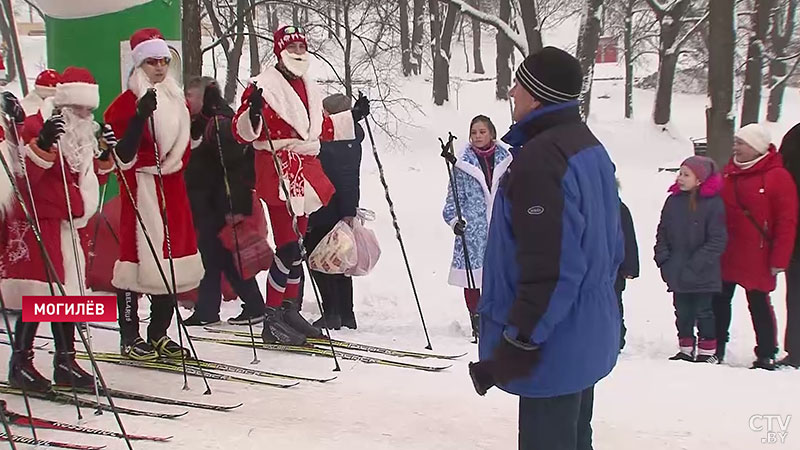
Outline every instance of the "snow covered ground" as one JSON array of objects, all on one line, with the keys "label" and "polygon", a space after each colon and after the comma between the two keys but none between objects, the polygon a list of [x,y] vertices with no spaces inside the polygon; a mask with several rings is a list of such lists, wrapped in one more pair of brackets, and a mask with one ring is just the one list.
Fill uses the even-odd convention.
[{"label": "snow covered ground", "polygon": [[[470,343],[468,318],[460,290],[446,285],[453,236],[440,217],[448,180],[436,140],[451,131],[458,136],[456,146],[467,143],[469,119],[480,113],[493,117],[501,134],[510,124],[508,104],[494,101],[494,81],[462,83],[458,102],[439,108],[430,106],[430,86],[422,80],[410,80],[402,91],[422,106],[424,113],[412,113],[412,125],[400,126],[405,145],[388,145],[386,136],[375,134],[433,345],[436,352],[470,352],[445,372],[429,373],[342,361],[338,379],[325,384],[304,383],[285,390],[212,381],[213,396],[205,397],[200,379],[190,379],[192,391],[183,392],[181,376],[102,365],[107,382],[113,387],[223,404],[245,402],[243,407],[226,414],[193,410],[186,417],[171,421],[122,416],[129,433],[175,435],[171,444],[134,442],[134,448],[249,449],[276,448],[329,449],[510,449],[516,446],[516,398],[493,389],[485,398],[476,396],[467,375],[467,362],[476,359],[476,347]],[[751,415],[793,415],[800,405],[800,371],[770,373],[750,370],[754,338],[744,297],[740,291],[735,298],[729,361],[723,366],[700,366],[666,360],[677,347],[672,303],[651,259],[655,229],[666,191],[674,175],[657,168],[678,162],[692,151],[689,138],[705,136],[704,96],[674,95],[673,121],[665,132],[650,124],[653,92],[635,91],[635,120],[623,120],[623,83],[610,81],[595,84],[590,124],[617,164],[624,199],[632,211],[639,240],[642,276],[625,291],[628,344],[612,374],[597,385],[594,418],[596,450],[671,449],[705,450],[714,449],[750,450],[759,448],[767,433],[750,430]],[[383,256],[373,274],[355,282],[358,331],[334,332],[334,337],[423,351],[425,340],[368,140],[362,164],[362,207],[376,211],[377,219],[372,224],[382,244]],[[311,375],[329,375],[333,365],[329,359],[262,351],[260,369]],[[249,367],[251,351],[197,342],[200,357]],[[783,120],[771,127],[776,142],[800,117],[800,97],[794,88],[788,91]],[[41,437],[65,441],[106,444],[109,449],[124,449],[122,441],[67,433],[39,431]],[[75,408],[32,400],[35,415],[75,422]],[[97,350],[116,351],[117,339],[113,332],[93,330]],[[773,297],[782,341],[785,318],[783,279]],[[96,417],[84,410],[84,425],[115,430],[112,414]],[[783,448],[800,448],[800,427],[791,423]],[[311,318],[318,315],[312,291],[308,287],[304,310]],[[49,377],[50,359],[46,352],[39,352],[36,365]],[[15,411],[24,411],[21,398],[2,395]],[[121,401],[117,403],[154,410],[181,409]],[[237,314],[237,304],[223,304],[223,318]],[[8,357],[8,347],[0,345],[0,361]],[[487,72],[492,73],[491,59],[487,54]],[[49,327],[43,325],[39,333],[49,334]]]}]

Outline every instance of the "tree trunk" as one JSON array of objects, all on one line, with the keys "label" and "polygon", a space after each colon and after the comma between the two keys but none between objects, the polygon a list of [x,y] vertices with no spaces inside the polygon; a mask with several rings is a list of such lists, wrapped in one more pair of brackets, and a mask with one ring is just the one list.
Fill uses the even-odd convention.
[{"label": "tree trunk", "polygon": [[[6,57],[6,74],[5,81],[8,83],[14,80],[17,74],[15,60],[12,55],[8,54],[0,55],[0,58]],[[0,32],[2,35],[2,39],[4,43],[11,43],[11,31],[4,12],[3,13],[0,22]]]},{"label": "tree trunk", "polygon": [[409,76],[413,70],[411,60],[411,48],[408,19],[408,4],[407,0],[399,0],[400,16],[400,29],[401,53],[402,68],[404,76]]},{"label": "tree trunk", "polygon": [[[532,54],[542,49],[543,45],[537,10],[536,9],[536,1],[524,1],[524,0],[519,3],[525,33],[527,40],[529,54]],[[596,3],[602,4],[602,0]]]},{"label": "tree trunk", "polygon": [[576,54],[581,66],[582,72],[584,74],[583,85],[581,95],[581,114],[587,120],[590,112],[591,91],[596,53],[598,47],[601,28],[600,14],[599,13],[603,5],[603,0],[587,0],[586,8],[584,12],[583,22],[581,28],[581,33],[578,42]]},{"label": "tree trunk", "polygon": [[[250,57],[250,72],[251,76],[255,76],[259,74],[261,70],[258,42],[254,23],[256,12],[256,8],[253,8],[246,18],[246,23],[249,35],[248,38],[248,42]],[[252,6],[255,0],[249,0],[250,7]]]},{"label": "tree trunk", "polygon": [[446,18],[441,33],[441,37],[439,40],[439,47],[436,56],[437,61],[434,65],[433,90],[434,103],[439,107],[449,100],[449,71],[451,56],[451,46],[452,40],[455,30],[455,25],[459,10],[453,3],[448,8]]},{"label": "tree trunk", "polygon": [[299,7],[295,4],[293,5],[292,6],[292,24],[298,27],[299,23]]},{"label": "tree trunk", "polygon": [[422,68],[422,61],[424,22],[424,0],[413,0],[413,22],[411,48],[412,60],[412,70],[415,75],[420,75]]},{"label": "tree trunk", "polygon": [[[473,55],[474,63],[474,73],[479,74],[484,74],[485,72],[482,60],[481,41],[481,22],[473,17],[472,22]],[[476,10],[480,10],[480,0],[471,0],[470,3]]]},{"label": "tree trunk", "polygon": [[201,9],[199,0],[182,0],[183,13],[182,24],[183,66],[183,77],[184,83],[194,76],[202,75],[201,33],[200,14]]},{"label": "tree trunk", "polygon": [[28,93],[28,87],[19,42],[15,19],[13,12],[13,7],[10,0],[3,0],[3,4],[6,14],[7,21],[9,28],[10,42],[9,42],[17,68],[22,94],[25,97]]},{"label": "tree trunk", "polygon": [[629,119],[633,117],[633,75],[634,71],[633,62],[632,24],[633,8],[635,0],[626,0],[625,7],[624,30],[624,46],[625,68],[625,103],[624,110],[625,118]]},{"label": "tree trunk", "polygon": [[[242,53],[244,41],[244,21],[238,21],[236,29],[236,36],[232,48],[227,54],[227,59],[226,82],[224,92],[224,98],[228,103],[232,103],[237,91],[238,83],[238,77],[239,65]],[[236,17],[243,17],[247,8],[248,0],[237,0],[237,8]],[[232,23],[236,18],[231,18]]]},{"label": "tree trunk", "polygon": [[661,25],[659,55],[659,75],[653,117],[655,125],[664,125],[668,123],[671,117],[671,104],[675,73],[678,60],[679,49],[674,47],[681,30],[682,20],[689,6],[689,1],[680,0],[668,13],[658,16]]},{"label": "tree trunk", "polygon": [[[341,26],[342,4],[342,0],[334,0],[334,6],[335,30],[335,34],[337,37],[341,37]],[[349,14],[346,12],[345,10],[345,14]],[[407,11],[406,14],[407,16]]]},{"label": "tree trunk", "polygon": [[745,76],[745,83],[742,109],[741,126],[757,122],[759,118],[763,75],[763,52],[766,41],[774,0],[755,0],[756,14],[751,16],[751,31],[749,40]]},{"label": "tree trunk", "polygon": [[778,10],[775,18],[771,35],[771,41],[773,50],[776,58],[771,61],[769,67],[769,81],[770,85],[768,105],[767,106],[767,120],[771,122],[777,122],[781,115],[783,97],[786,83],[779,83],[780,79],[787,76],[787,66],[785,61],[778,61],[777,59],[786,57],[786,48],[790,41],[794,27],[796,10],[798,5],[798,0],[789,0],[786,9],[781,6]]},{"label": "tree trunk", "polygon": [[350,12],[350,0],[344,0],[342,7],[342,13],[344,21],[345,48],[344,49],[344,83],[347,97],[352,99],[352,63],[351,59],[352,43],[353,38],[349,20]]},{"label": "tree trunk", "polygon": [[735,0],[712,0],[710,6],[709,43],[709,77],[708,96],[710,100],[710,105],[706,110],[707,122],[708,154],[721,168],[726,163],[730,156],[733,143],[734,126],[733,105],[735,33]]},{"label": "tree trunk", "polygon": [[[496,70],[497,74],[496,85],[496,98],[499,100],[509,100],[508,93],[511,87],[512,71],[510,64],[510,59],[514,49],[513,42],[505,34],[498,31],[496,34]],[[500,0],[499,19],[509,24],[511,16],[511,0]]]}]

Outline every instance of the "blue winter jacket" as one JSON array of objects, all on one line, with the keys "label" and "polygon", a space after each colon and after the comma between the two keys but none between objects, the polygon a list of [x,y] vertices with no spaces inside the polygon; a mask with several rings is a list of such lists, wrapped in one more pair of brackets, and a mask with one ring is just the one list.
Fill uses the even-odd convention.
[{"label": "blue winter jacket", "polygon": [[538,109],[512,127],[503,140],[514,147],[514,160],[502,179],[493,209],[484,265],[483,295],[479,305],[481,338],[479,348],[480,360],[490,360],[505,331],[510,337],[540,345],[541,359],[530,375],[498,387],[512,394],[536,398],[558,396],[582,391],[609,374],[615,365],[619,349],[620,317],[614,286],[619,266],[624,256],[624,239],[620,222],[620,200],[618,196],[614,166],[605,149],[581,120],[577,101]]}]

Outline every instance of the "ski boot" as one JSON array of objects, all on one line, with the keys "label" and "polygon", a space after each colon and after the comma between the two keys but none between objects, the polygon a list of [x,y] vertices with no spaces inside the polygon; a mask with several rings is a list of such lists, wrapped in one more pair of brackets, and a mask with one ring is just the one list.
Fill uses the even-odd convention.
[{"label": "ski boot", "polygon": [[316,324],[312,325],[300,314],[300,303],[298,299],[284,299],[282,305],[284,321],[296,331],[304,335],[309,338],[322,338],[323,336],[322,332]]},{"label": "ski boot", "polygon": [[79,366],[75,359],[75,352],[60,353],[57,352],[54,356],[53,363],[54,367],[53,378],[54,384],[58,386],[73,386],[73,382],[75,388],[93,388],[95,384],[94,377]]},{"label": "ski boot", "polygon": [[194,326],[205,326],[214,325],[220,323],[219,316],[215,319],[211,320],[206,320],[202,318],[195,312],[188,318],[183,320],[183,324],[187,327]]},{"label": "ski boot", "polygon": [[141,337],[137,337],[132,341],[128,342],[124,342],[121,344],[120,353],[127,358],[138,361],[153,361],[157,360],[159,356],[154,347],[145,341]]},{"label": "ski boot", "polygon": [[166,335],[165,335],[157,339],[151,339],[150,344],[155,350],[159,357],[170,359],[191,358],[189,350],[180,346],[180,345],[172,340]]},{"label": "ski boot", "polygon": [[774,358],[768,357],[759,357],[752,363],[751,369],[763,369],[769,371],[774,371],[776,368],[776,363]]},{"label": "ski boot", "polygon": [[306,345],[306,336],[297,331],[284,321],[282,308],[276,308],[268,306],[265,309],[265,317],[264,326],[262,332],[262,339],[265,344]]},{"label": "ski boot", "polygon": [[8,380],[9,384],[12,388],[24,389],[29,391],[42,392],[48,392],[51,388],[51,382],[38,372],[33,365],[33,359],[34,355],[31,349],[26,351],[17,351],[13,352],[10,360]]}]

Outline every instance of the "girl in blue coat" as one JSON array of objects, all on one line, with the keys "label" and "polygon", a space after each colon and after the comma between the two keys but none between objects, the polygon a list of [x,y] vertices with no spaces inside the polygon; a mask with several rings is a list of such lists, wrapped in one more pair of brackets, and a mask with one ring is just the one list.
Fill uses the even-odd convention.
[{"label": "girl in blue coat", "polygon": [[[456,155],[457,159],[454,172],[454,180],[458,193],[463,221],[458,221],[452,189],[448,183],[448,192],[443,214],[444,220],[453,230],[456,236],[453,249],[453,256],[448,284],[464,288],[465,301],[472,320],[473,336],[478,337],[478,321],[477,308],[480,292],[484,255],[492,206],[497,190],[498,181],[507,169],[512,160],[511,153],[504,147],[497,145],[496,127],[487,116],[479,115],[472,119],[470,126],[470,144]],[[472,279],[475,283],[473,288],[468,281],[467,266],[464,255],[462,239],[466,240]]]},{"label": "girl in blue coat", "polygon": [[[719,194],[722,187],[722,178],[711,159],[695,155],[682,163],[676,183],[669,190],[671,194],[665,202],[658,227],[655,249],[655,261],[669,290],[673,295],[680,352],[669,359],[678,360],[717,363],[715,320],[712,307],[712,295],[722,290],[721,257],[726,247],[727,239],[724,204]],[[699,343],[695,337],[695,324],[699,333]]]}]

